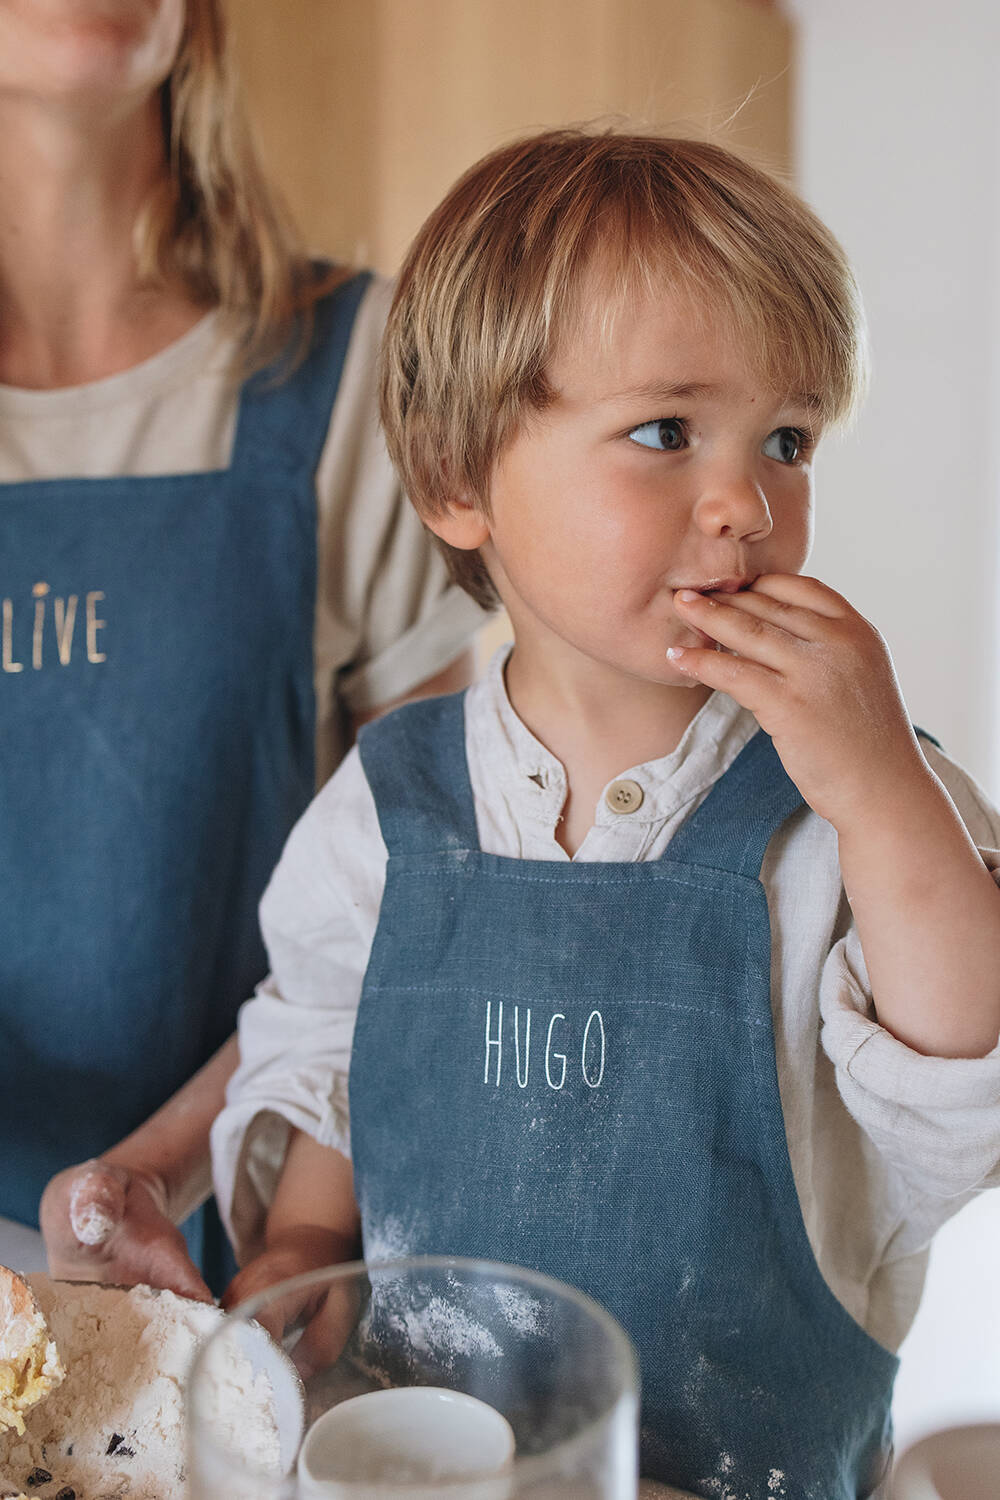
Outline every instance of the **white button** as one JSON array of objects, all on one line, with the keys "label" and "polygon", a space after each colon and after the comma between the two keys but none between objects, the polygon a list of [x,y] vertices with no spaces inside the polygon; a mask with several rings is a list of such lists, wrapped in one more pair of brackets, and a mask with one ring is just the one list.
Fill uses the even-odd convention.
[{"label": "white button", "polygon": [[642,788],[635,780],[623,779],[611,783],[605,794],[605,801],[610,810],[618,814],[626,814],[634,812],[641,806],[644,796]]}]

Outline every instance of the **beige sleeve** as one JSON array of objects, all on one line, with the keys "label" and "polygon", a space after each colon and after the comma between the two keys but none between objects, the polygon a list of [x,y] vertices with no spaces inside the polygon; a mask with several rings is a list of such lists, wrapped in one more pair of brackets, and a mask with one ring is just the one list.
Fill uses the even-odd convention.
[{"label": "beige sleeve", "polygon": [[[852,924],[845,937],[833,946],[823,971],[820,993],[823,1048],[837,1069],[837,1085],[846,1107],[883,1157],[892,1164],[917,1200],[938,1199],[956,1208],[970,1192],[1000,1184],[1000,1041],[984,1058],[943,1058],[916,1053],[878,1024],[858,932]],[[984,861],[1000,886],[1000,814],[972,778],[931,744],[923,742],[924,755],[950,795]],[[918,1209],[910,1205],[907,1216],[913,1233],[922,1226]],[[902,1242],[907,1253],[921,1246],[930,1236]]]},{"label": "beige sleeve", "polygon": [[377,352],[392,292],[386,282],[376,279],[366,294],[357,315],[328,436],[317,471],[319,566],[315,652],[320,771],[328,773],[343,752],[341,737],[343,715],[370,710],[407,693],[450,663],[462,651],[487,617],[466,594],[449,583],[443,561],[432,539],[401,492],[377,422]]},{"label": "beige sleeve", "polygon": [[263,1224],[284,1164],[291,1127],[305,1132],[322,1145],[350,1155],[348,1079],[355,1020],[381,905],[387,859],[374,800],[355,747],[295,825],[262,899],[259,914],[271,972],[240,1010],[238,1026],[240,1061],[226,1089],[226,1102],[212,1126],[211,1141],[215,1190],[223,1220],[242,1264],[262,1249]]}]

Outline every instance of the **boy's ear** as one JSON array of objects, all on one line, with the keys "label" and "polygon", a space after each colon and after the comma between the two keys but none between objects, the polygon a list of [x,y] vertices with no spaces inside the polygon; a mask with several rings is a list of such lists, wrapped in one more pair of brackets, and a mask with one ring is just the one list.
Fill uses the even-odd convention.
[{"label": "boy's ear", "polygon": [[446,501],[442,510],[432,515],[425,514],[423,520],[430,530],[447,544],[461,550],[477,550],[489,539],[490,533],[488,522],[481,511],[466,499],[451,499]]}]

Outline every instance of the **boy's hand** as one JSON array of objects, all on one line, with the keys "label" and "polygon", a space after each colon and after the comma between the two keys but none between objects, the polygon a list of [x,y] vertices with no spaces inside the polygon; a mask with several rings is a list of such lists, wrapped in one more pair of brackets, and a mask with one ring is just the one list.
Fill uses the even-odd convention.
[{"label": "boy's hand", "polygon": [[[361,1308],[356,1285],[349,1280],[298,1289],[273,1300],[255,1317],[279,1344],[296,1324],[304,1328],[290,1355],[304,1381],[324,1366],[334,1363],[355,1325]],[[291,1278],[344,1260],[345,1246],[317,1226],[298,1226],[283,1231],[267,1249],[241,1269],[226,1291],[220,1303],[227,1310]]]},{"label": "boy's hand", "polygon": [[306,1227],[296,1232],[288,1231],[280,1243],[271,1245],[239,1270],[220,1299],[222,1306],[228,1310],[261,1293],[280,1282],[327,1265],[331,1262],[334,1253],[325,1234],[314,1238]]},{"label": "boy's hand", "polygon": [[787,771],[809,804],[837,830],[842,877],[859,932],[879,1022],[915,1051],[941,1056],[978,1057],[996,1046],[1000,1017],[1000,895],[946,791],[924,758],[908,720],[886,646],[876,631],[839,595],[814,579],[778,574],[761,576],[748,591],[706,597],[683,589],[673,596],[678,616],[720,643],[726,651],[698,648],[667,651],[676,668],[708,686],[722,690],[750,710],[771,737]]},{"label": "boy's hand", "polygon": [[842,832],[865,818],[868,808],[905,793],[905,782],[923,777],[923,758],[905,709],[887,647],[878,632],[843,597],[816,579],[788,574],[761,575],[746,591],[705,595],[680,589],[673,598],[678,615],[726,648],[672,648],[666,655],[681,672],[724,692],[751,711],[772,740],[786,770],[810,806]]},{"label": "boy's hand", "polygon": [[[283,1281],[307,1272],[357,1259],[360,1252],[360,1220],[353,1192],[353,1165],[339,1150],[323,1146],[305,1132],[293,1129],[275,1196],[267,1216],[264,1252],[238,1272],[221,1301],[227,1310]],[[323,1366],[334,1362],[358,1319],[357,1283],[349,1281],[321,1283],[293,1291],[272,1300],[256,1318],[279,1343],[289,1331],[301,1326],[302,1333],[290,1354],[304,1379]]]}]

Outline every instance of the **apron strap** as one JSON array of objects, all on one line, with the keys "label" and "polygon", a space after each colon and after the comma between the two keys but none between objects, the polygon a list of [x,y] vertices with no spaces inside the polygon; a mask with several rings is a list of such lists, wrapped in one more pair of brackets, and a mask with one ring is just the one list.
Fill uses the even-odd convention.
[{"label": "apron strap", "polygon": [[314,305],[312,334],[307,355],[290,371],[287,351],[267,367],[254,373],[246,382],[241,394],[230,470],[234,473],[274,475],[277,482],[314,474],[327,436],[332,412],[357,311],[371,280],[371,274],[365,271],[344,282]]},{"label": "apron strap", "polygon": [[[382,835],[390,856],[480,849],[465,747],[464,715],[465,693],[411,703],[362,728],[357,738],[362,764],[376,803]],[[800,793],[787,775],[768,735],[759,730],[692,816],[671,840],[666,857],[758,878],[767,843],[786,818],[804,804]]]},{"label": "apron strap", "polygon": [[786,819],[803,804],[802,795],[786,773],[769,736],[759,729],[688,821],[677,831],[666,852],[666,857],[758,878],[768,841]]},{"label": "apron strap", "polygon": [[480,849],[465,747],[465,692],[408,704],[360,729],[358,742],[363,768],[375,799],[383,838],[390,856]]},{"label": "apron strap", "polygon": [[[759,729],[732,765],[728,773],[720,779],[697,810],[672,839],[666,856],[758,878],[769,840],[785,820],[805,803],[803,797],[785,770],[769,736]],[[914,726],[917,735],[940,748],[937,739],[918,726]]]}]

